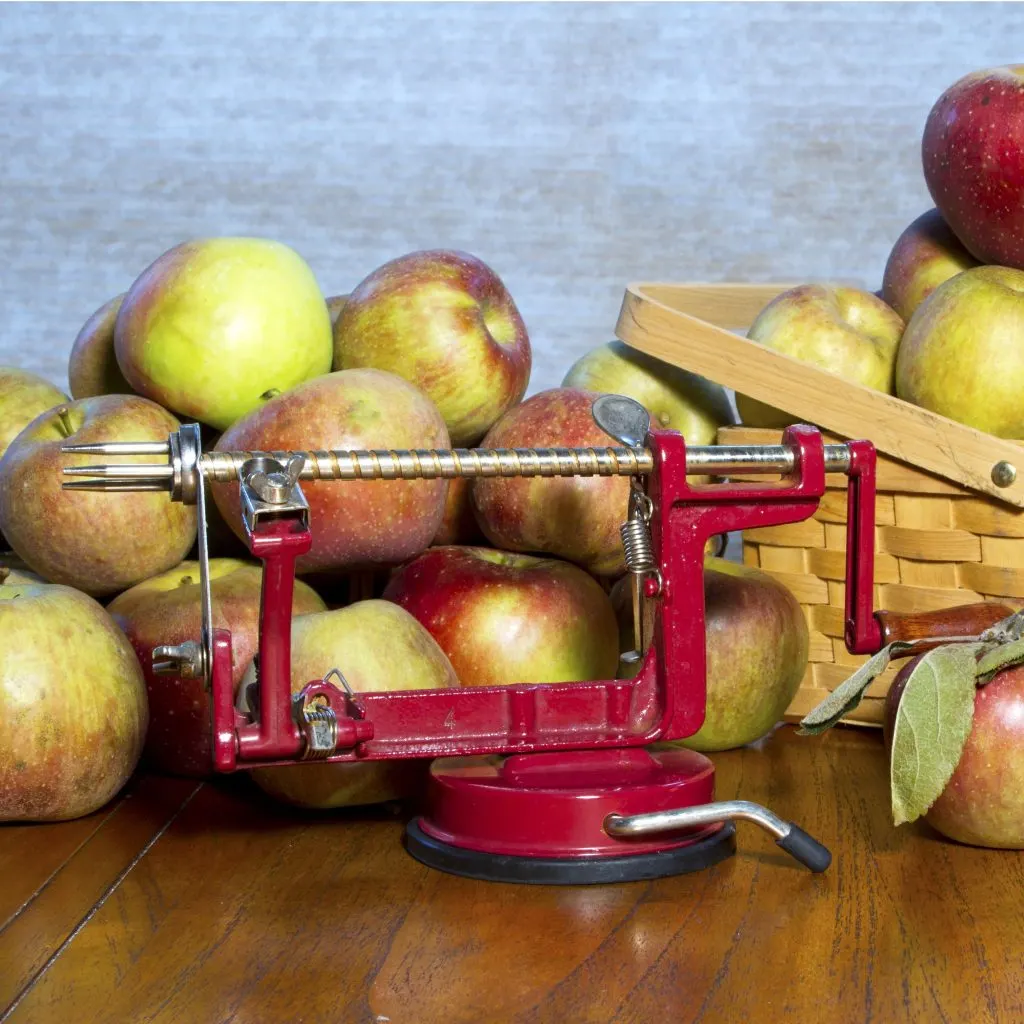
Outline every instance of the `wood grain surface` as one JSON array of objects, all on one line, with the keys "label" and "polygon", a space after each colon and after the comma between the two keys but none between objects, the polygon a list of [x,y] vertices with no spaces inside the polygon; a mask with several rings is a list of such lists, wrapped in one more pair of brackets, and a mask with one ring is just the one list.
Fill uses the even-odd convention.
[{"label": "wood grain surface", "polygon": [[[968,848],[944,841],[923,824],[893,829],[889,813],[885,759],[880,735],[844,727],[814,739],[784,727],[758,745],[717,755],[718,797],[761,801],[830,846],[834,865],[822,876],[807,873],[753,825],[738,824],[738,854],[720,866],[690,876],[613,886],[535,887],[475,882],[421,867],[401,847],[402,816],[393,807],[310,815],[272,806],[241,776],[201,786],[146,779],[91,831],[93,836],[123,817],[121,851],[142,850],[107,888],[82,897],[96,902],[40,973],[24,980],[4,1020],[15,1022],[402,1022],[722,1022],[779,1020],[1009,1022],[1024,1016],[1021,921],[1024,910],[1024,861],[1019,853]],[[49,916],[39,902],[94,845],[83,822],[4,831],[5,891],[39,884],[39,835],[52,835],[51,850],[78,850],[61,868],[57,851],[48,865],[55,876],[0,934],[1,942],[20,921]],[[15,951],[8,942],[0,947],[5,978]]]}]

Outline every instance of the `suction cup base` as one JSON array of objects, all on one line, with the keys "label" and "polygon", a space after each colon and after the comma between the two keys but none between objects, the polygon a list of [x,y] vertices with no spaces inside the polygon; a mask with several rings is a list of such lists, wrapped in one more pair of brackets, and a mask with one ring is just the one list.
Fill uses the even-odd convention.
[{"label": "suction cup base", "polygon": [[556,858],[514,856],[476,851],[452,845],[429,836],[415,820],[406,827],[406,848],[413,857],[430,867],[452,874],[475,879],[500,882],[555,885],[610,884],[654,879],[688,873],[712,866],[735,854],[735,826],[728,821],[709,835],[672,849],[615,856],[591,856]]}]

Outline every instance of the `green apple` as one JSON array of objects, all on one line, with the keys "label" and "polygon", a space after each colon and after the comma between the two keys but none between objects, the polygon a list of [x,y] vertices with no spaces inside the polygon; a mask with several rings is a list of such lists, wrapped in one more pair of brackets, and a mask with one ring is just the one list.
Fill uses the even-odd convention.
[{"label": "green apple", "polygon": [[581,568],[562,561],[477,547],[447,546],[432,548],[395,571],[382,596],[404,608],[425,626],[446,654],[464,687],[530,682],[547,683],[614,678],[619,657],[615,613],[603,588]]},{"label": "green apple", "polygon": [[155,261],[131,286],[116,317],[115,350],[118,365],[132,389],[181,415],[223,430],[270,398],[331,369],[332,351],[331,321],[326,301],[309,266],[292,248],[269,239],[232,237],[206,239],[179,244]]},{"label": "green apple", "polygon": [[[779,295],[762,310],[748,331],[748,337],[774,350],[855,383],[887,393],[893,394],[896,356],[905,325],[901,317],[875,294],[848,286],[808,284],[795,287]],[[741,394],[736,395],[737,408],[743,424],[759,427],[783,427],[794,422],[794,416]]]},{"label": "green apple", "polygon": [[[172,501],[169,494],[161,492],[104,493],[64,489],[64,467],[96,464],[96,456],[62,453],[62,445],[106,441],[164,441],[180,423],[162,407],[137,395],[105,395],[74,401],[38,416],[14,439],[0,463],[0,529],[12,549],[31,569],[52,582],[71,586],[95,596],[111,595],[179,563],[191,547],[197,532],[196,508]],[[151,461],[149,456],[125,458],[124,463]]]},{"label": "green apple", "polygon": [[2,551],[0,555],[0,584],[12,585],[17,584],[42,584],[48,582],[44,578],[30,570],[23,560],[12,552]]},{"label": "green apple", "polygon": [[[213,774],[210,692],[204,680],[153,673],[153,648],[199,639],[201,632],[201,599],[198,561],[188,561],[147,579],[117,596],[107,608],[133,645],[145,675],[150,711],[150,722],[144,751],[147,762],[157,770],[179,775],[200,776]],[[236,688],[257,650],[263,567],[249,559],[212,558],[208,564],[215,628],[226,628],[232,633],[232,681]],[[292,606],[293,616],[327,610],[323,600],[301,580],[295,582]]]},{"label": "green apple", "polygon": [[58,585],[0,585],[0,760],[0,821],[59,821],[83,816],[106,804],[125,784],[140,758],[148,720],[146,691],[141,668],[128,640],[99,603],[74,589]]},{"label": "green apple", "polygon": [[902,399],[992,435],[1010,439],[1024,439],[1024,271],[998,266],[982,266],[962,272],[939,286],[913,316],[904,334],[896,364],[896,393]]},{"label": "green apple", "polygon": [[884,270],[881,296],[907,323],[917,308],[940,284],[959,273],[979,265],[956,237],[937,209],[933,208],[920,216],[908,226],[898,238],[889,256]]},{"label": "green apple", "polygon": [[68,397],[48,381],[37,375],[14,367],[0,366],[0,460],[16,436],[39,415],[68,401]]},{"label": "green apple", "polygon": [[104,304],[90,316],[77,335],[70,353],[68,371],[69,384],[72,397],[78,399],[106,394],[130,394],[132,390],[117,364],[114,346],[114,332],[116,320],[124,298],[122,293]]},{"label": "green apple", "polygon": [[350,293],[334,329],[334,369],[373,368],[392,372],[421,387],[438,407],[445,421],[454,447],[475,445],[502,414],[521,400],[528,385],[532,355],[526,328],[511,296],[498,275],[477,257],[459,251],[431,250],[407,254],[378,267]]},{"label": "green apple", "polygon": [[[410,614],[393,602],[375,599],[357,602],[349,607],[295,617],[292,624],[292,693],[299,693],[310,680],[320,679],[337,667],[354,691],[393,691],[458,687],[459,682],[447,657],[425,628]],[[381,761],[362,763],[313,764],[252,769],[252,778],[266,793],[292,804],[309,808],[328,808],[380,802],[408,796],[423,780],[427,761]],[[249,687],[257,679],[252,665],[241,682],[238,704],[243,710],[249,707]]]},{"label": "green apple", "polygon": [[714,444],[718,428],[734,423],[734,417],[724,388],[701,377],[631,348],[620,341],[611,341],[584,354],[571,366],[561,385],[594,392],[618,394],[632,398],[644,406],[650,414],[653,427],[678,431],[690,446]]}]

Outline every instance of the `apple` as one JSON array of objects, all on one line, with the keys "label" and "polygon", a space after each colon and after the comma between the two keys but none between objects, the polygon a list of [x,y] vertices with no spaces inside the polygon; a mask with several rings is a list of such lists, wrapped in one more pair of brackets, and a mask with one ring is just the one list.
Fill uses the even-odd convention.
[{"label": "apple", "polygon": [[899,236],[888,258],[884,272],[881,296],[907,323],[917,308],[940,284],[959,273],[979,265],[958,240],[937,210],[933,208],[917,218]]},{"label": "apple", "polygon": [[74,400],[106,394],[126,394],[133,393],[117,363],[114,346],[114,335],[115,323],[125,295],[122,293],[104,304],[90,316],[79,332],[72,346],[69,360],[68,375],[71,394]]},{"label": "apple", "polygon": [[[626,568],[619,527],[627,520],[630,484],[627,477],[591,477],[475,478],[471,491],[475,515],[485,535],[495,547],[506,550],[550,554],[579,564],[596,576],[618,576]],[[484,448],[606,447],[619,445],[595,423],[591,407],[598,394],[580,389],[561,387],[540,392],[509,410],[489,432],[482,443]]]},{"label": "apple", "polygon": [[432,546],[457,545],[481,545],[487,542],[473,511],[471,496],[471,479],[459,477],[450,479],[446,497],[442,521],[432,541]]},{"label": "apple", "polygon": [[[147,399],[133,395],[107,395],[78,400],[39,415],[15,438],[0,463],[0,529],[11,547],[33,571],[53,582],[71,586],[98,597],[113,594],[180,563],[195,539],[197,524],[195,508],[172,501],[168,493],[64,491],[64,467],[96,464],[96,456],[61,453],[63,444],[108,441],[164,441],[180,424],[169,412]],[[148,462],[151,456],[124,458],[124,462]]]},{"label": "apple", "polygon": [[[887,393],[893,393],[896,355],[905,324],[895,311],[871,292],[840,285],[806,284],[785,291],[770,302],[757,317],[748,332],[749,338],[781,353],[808,363],[852,382]],[[743,395],[736,394],[737,409],[744,424],[761,427],[783,427],[795,421],[791,415]]]},{"label": "apple", "polygon": [[1012,439],[1024,438],[1024,404],[1020,401],[1024,382],[1024,271],[994,266],[982,266],[962,272],[938,287],[925,304],[918,308],[907,327],[896,362],[896,393],[900,398],[944,416],[996,436]]},{"label": "apple", "polygon": [[424,625],[445,653],[463,686],[480,686],[527,682],[548,683],[614,678],[618,661],[617,625],[610,599],[599,584],[582,569],[563,561],[477,547],[444,546],[431,549],[395,571],[382,597],[398,604]]},{"label": "apple", "polygon": [[679,431],[689,445],[714,445],[718,428],[734,423],[734,417],[724,388],[701,377],[631,348],[619,341],[613,341],[588,351],[574,363],[563,379],[562,386],[595,392],[619,394],[632,398],[647,408],[654,427]]},{"label": "apple", "polygon": [[12,367],[0,366],[0,458],[2,458],[9,445],[31,421],[41,414],[67,401],[68,397],[45,379],[33,373]]},{"label": "apple", "polygon": [[[971,729],[959,761],[948,783],[925,815],[925,821],[943,835],[960,843],[991,848],[1024,849],[1024,741],[1024,665],[1017,665],[999,672],[990,682],[977,688]],[[884,711],[884,738],[887,749],[891,752],[896,713],[909,675],[920,659],[919,654],[901,669],[888,690]]]},{"label": "apple", "polygon": [[[426,629],[401,607],[389,601],[375,599],[355,603],[349,607],[295,617],[292,626],[292,693],[299,693],[310,680],[321,679],[335,667],[341,671],[352,690],[377,692],[458,687],[459,683],[450,663]],[[330,808],[380,802],[408,796],[423,782],[429,760],[404,760],[357,763],[313,764],[256,768],[251,773],[253,779],[268,795],[305,808]],[[249,686],[256,681],[253,665],[242,681],[237,704],[244,710],[249,708]]]},{"label": "apple", "polygon": [[[439,411],[422,391],[396,375],[379,370],[359,369],[334,372],[303,384],[267,402],[225,432],[214,447],[220,451],[447,448],[449,438]],[[437,532],[444,513],[447,481],[440,478],[433,480],[304,481],[301,486],[309,504],[313,543],[310,552],[300,558],[296,566],[301,573],[378,568],[405,561],[425,549]],[[238,485],[212,487],[213,498],[229,526],[242,536]]]},{"label": "apple", "polygon": [[333,331],[337,321],[348,299],[348,294],[327,297],[326,301]]},{"label": "apple", "polygon": [[392,372],[420,386],[436,404],[447,425],[453,446],[474,446],[502,414],[521,400],[529,383],[531,350],[526,328],[509,292],[495,272],[477,257],[460,251],[430,250],[410,253],[384,264],[369,275],[351,293],[334,329],[334,369],[370,367]]},{"label": "apple", "polygon": [[60,821],[83,816],[103,806],[120,791],[138,763],[147,725],[146,692],[141,670],[130,644],[109,615],[92,597],[62,585],[0,585],[0,722],[0,821]]},{"label": "apple", "polygon": [[[789,590],[765,572],[716,557],[705,557],[704,580],[707,666],[706,681],[706,715],[700,730],[692,736],[672,743],[705,753],[745,746],[767,735],[782,718],[798,690],[809,659],[809,632],[802,608]],[[620,628],[632,647],[632,604],[623,597],[616,602]]]},{"label": "apple", "polygon": [[132,389],[188,419],[195,419],[221,430],[302,381],[330,372],[332,353],[330,314],[311,268],[292,248],[269,239],[228,237],[203,239],[180,244],[159,257],[131,286],[117,315],[114,340],[117,363]]},{"label": "apple", "polygon": [[0,584],[43,584],[47,582],[44,578],[28,569],[26,564],[12,552],[0,551]]},{"label": "apple", "polygon": [[[212,775],[211,717],[210,694],[203,681],[153,673],[152,654],[155,647],[201,638],[201,596],[199,562],[188,561],[142,582],[117,596],[106,608],[131,642],[144,672],[150,709],[150,722],[144,753],[147,762],[159,771],[188,776]],[[259,563],[229,558],[213,558],[208,565],[215,627],[229,629],[232,634],[232,681],[236,688],[257,650],[262,573]],[[293,615],[325,611],[327,606],[310,587],[296,580],[293,601]]]},{"label": "apple", "polygon": [[980,262],[1024,269],[1024,63],[975,71],[959,79],[941,94],[927,116],[922,138],[921,149],[925,181],[935,205],[966,249]]}]

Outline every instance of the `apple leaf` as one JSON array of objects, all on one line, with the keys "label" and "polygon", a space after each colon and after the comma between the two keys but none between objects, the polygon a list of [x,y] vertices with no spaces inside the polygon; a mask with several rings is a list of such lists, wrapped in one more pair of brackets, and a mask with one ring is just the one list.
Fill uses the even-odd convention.
[{"label": "apple leaf", "polygon": [[976,655],[986,645],[979,643],[942,645],[923,655],[908,678],[897,709],[893,732],[890,771],[892,807],[895,826],[912,821],[926,813],[948,783],[959,761],[972,726],[976,685]]},{"label": "apple leaf", "polygon": [[1000,644],[987,652],[978,660],[976,672],[978,683],[982,685],[990,681],[996,674],[1004,669],[1024,662],[1024,639],[1014,639]]},{"label": "apple leaf", "polygon": [[869,686],[887,668],[892,657],[913,650],[915,641],[896,641],[883,648],[862,665],[847,679],[832,691],[830,695],[814,708],[801,720],[798,733],[802,735],[813,735],[820,734],[838,723],[841,718],[857,707]]}]

